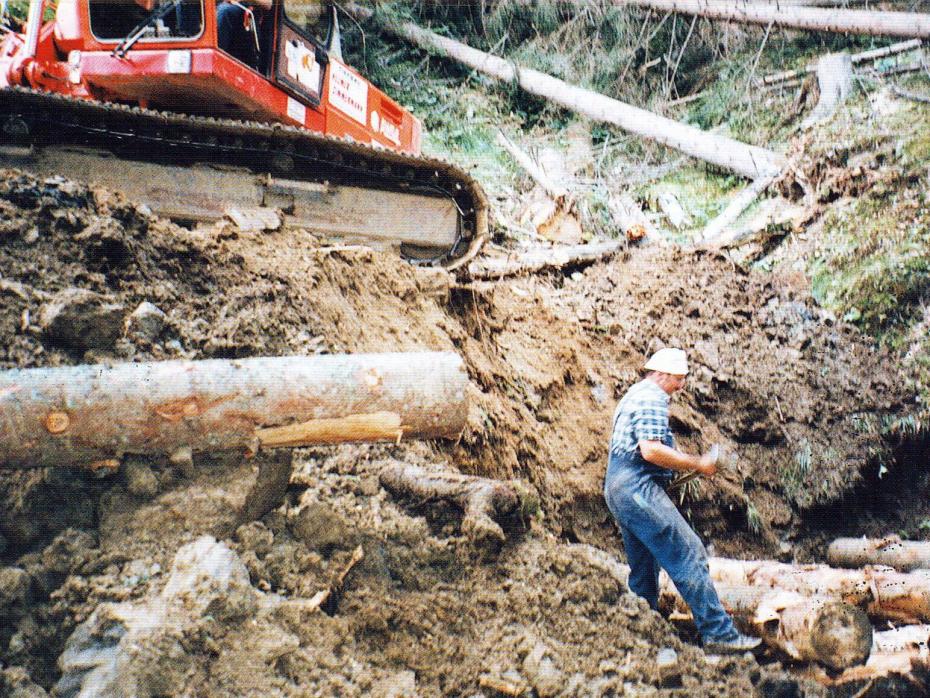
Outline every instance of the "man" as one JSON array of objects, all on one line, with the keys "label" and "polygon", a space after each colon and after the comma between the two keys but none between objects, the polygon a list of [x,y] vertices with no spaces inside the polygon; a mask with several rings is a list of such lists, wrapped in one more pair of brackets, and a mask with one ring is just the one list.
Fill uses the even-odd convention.
[{"label": "man", "polygon": [[710,453],[700,456],[688,455],[676,449],[669,428],[669,397],[684,386],[688,370],[686,353],[680,349],[664,348],[655,353],[645,365],[648,375],[629,390],[620,402],[615,413],[604,492],[608,507],[620,526],[630,567],[629,587],[633,592],[645,598],[653,609],[657,609],[659,567],[664,568],[689,606],[707,652],[738,653],[756,649],[762,641],[738,632],[720,602],[709,574],[705,548],[663,489],[677,472],[695,471],[708,477],[716,473],[716,456]]},{"label": "man", "polygon": [[263,74],[267,74],[271,55],[270,44],[273,23],[271,13],[274,0],[228,0],[217,5],[217,27],[218,47]]}]

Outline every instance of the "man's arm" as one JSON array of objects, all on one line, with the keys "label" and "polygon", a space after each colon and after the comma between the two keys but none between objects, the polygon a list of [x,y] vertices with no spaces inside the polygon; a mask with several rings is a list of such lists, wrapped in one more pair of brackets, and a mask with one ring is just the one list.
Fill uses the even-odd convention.
[{"label": "man's arm", "polygon": [[668,469],[680,472],[695,471],[706,476],[713,476],[716,472],[716,459],[709,454],[698,456],[690,455],[664,445],[661,441],[649,440],[640,440],[638,444],[641,454],[645,460],[655,465]]}]

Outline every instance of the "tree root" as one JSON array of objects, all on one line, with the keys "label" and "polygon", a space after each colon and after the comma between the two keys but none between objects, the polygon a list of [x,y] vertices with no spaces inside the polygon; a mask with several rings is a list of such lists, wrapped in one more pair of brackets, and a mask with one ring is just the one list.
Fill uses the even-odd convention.
[{"label": "tree root", "polygon": [[525,486],[513,481],[500,481],[455,473],[431,471],[415,466],[387,466],[380,474],[381,485],[395,496],[415,499],[425,503],[439,500],[451,503],[465,512],[461,524],[462,531],[477,549],[495,551],[500,549],[507,537],[499,521],[525,517],[535,513],[539,506],[537,495]]}]

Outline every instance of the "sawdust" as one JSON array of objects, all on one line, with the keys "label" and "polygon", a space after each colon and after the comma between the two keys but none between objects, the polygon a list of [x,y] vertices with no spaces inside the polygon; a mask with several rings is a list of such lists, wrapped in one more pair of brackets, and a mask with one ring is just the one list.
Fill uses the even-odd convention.
[{"label": "sawdust", "polygon": [[[61,180],[42,182],[8,171],[0,175],[0,202],[7,222],[0,238],[0,366],[5,368],[113,361],[378,351],[455,350],[464,357],[471,379],[469,425],[459,442],[300,450],[284,505],[243,529],[235,519],[258,466],[236,455],[196,454],[193,480],[163,459],[150,459],[159,492],[150,501],[131,496],[118,476],[60,470],[0,474],[0,532],[6,541],[2,564],[24,568],[31,578],[29,595],[1,608],[0,656],[5,666],[24,667],[32,680],[48,689],[58,678],[55,662],[69,634],[100,602],[138,599],[158,588],[178,547],[206,533],[232,542],[258,590],[299,602],[326,587],[359,543],[366,552],[331,614],[281,614],[244,621],[198,623],[182,643],[198,668],[184,680],[192,695],[352,695],[476,695],[483,681],[523,682],[542,696],[557,675],[564,695],[652,694],[747,695],[800,690],[777,664],[709,658],[577,551],[588,542],[619,553],[620,545],[600,496],[610,416],[618,397],[635,379],[644,356],[659,342],[691,348],[695,374],[673,410],[673,428],[686,449],[721,442],[735,457],[732,467],[685,507],[719,553],[768,554],[805,528],[804,510],[841,500],[875,464],[880,418],[903,411],[909,398],[891,362],[850,328],[819,311],[805,296],[733,268],[725,258],[637,248],[608,264],[487,284],[457,280],[362,247],[325,248],[301,230],[241,234],[224,227],[189,230],[159,220],[118,196]],[[455,512],[398,506],[376,485],[378,468],[386,461],[449,467],[487,476],[524,479],[539,491],[544,513],[491,560],[468,548]],[[76,351],[54,344],[34,319],[53,295],[70,288],[87,289],[129,312],[147,300],[166,314],[164,327],[155,337],[123,336],[108,346]],[[662,646],[679,652],[680,684],[669,685],[652,668]],[[763,518],[765,536],[748,526],[753,509]]]}]

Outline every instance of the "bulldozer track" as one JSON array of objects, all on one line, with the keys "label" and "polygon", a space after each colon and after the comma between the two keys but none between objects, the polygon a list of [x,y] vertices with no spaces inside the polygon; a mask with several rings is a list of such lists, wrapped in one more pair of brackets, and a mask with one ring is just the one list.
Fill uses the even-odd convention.
[{"label": "bulldozer track", "polygon": [[68,97],[22,88],[0,88],[0,130],[7,145],[27,144],[39,147],[69,145],[104,148],[121,159],[141,162],[164,161],[176,164],[205,164],[244,167],[256,174],[279,175],[302,181],[334,183],[384,191],[424,195],[451,200],[460,217],[455,244],[440,254],[424,257],[402,248],[401,253],[413,262],[456,268],[473,256],[487,235],[487,199],[477,182],[458,167],[437,159],[416,157],[323,135],[292,126],[175,113]]}]

